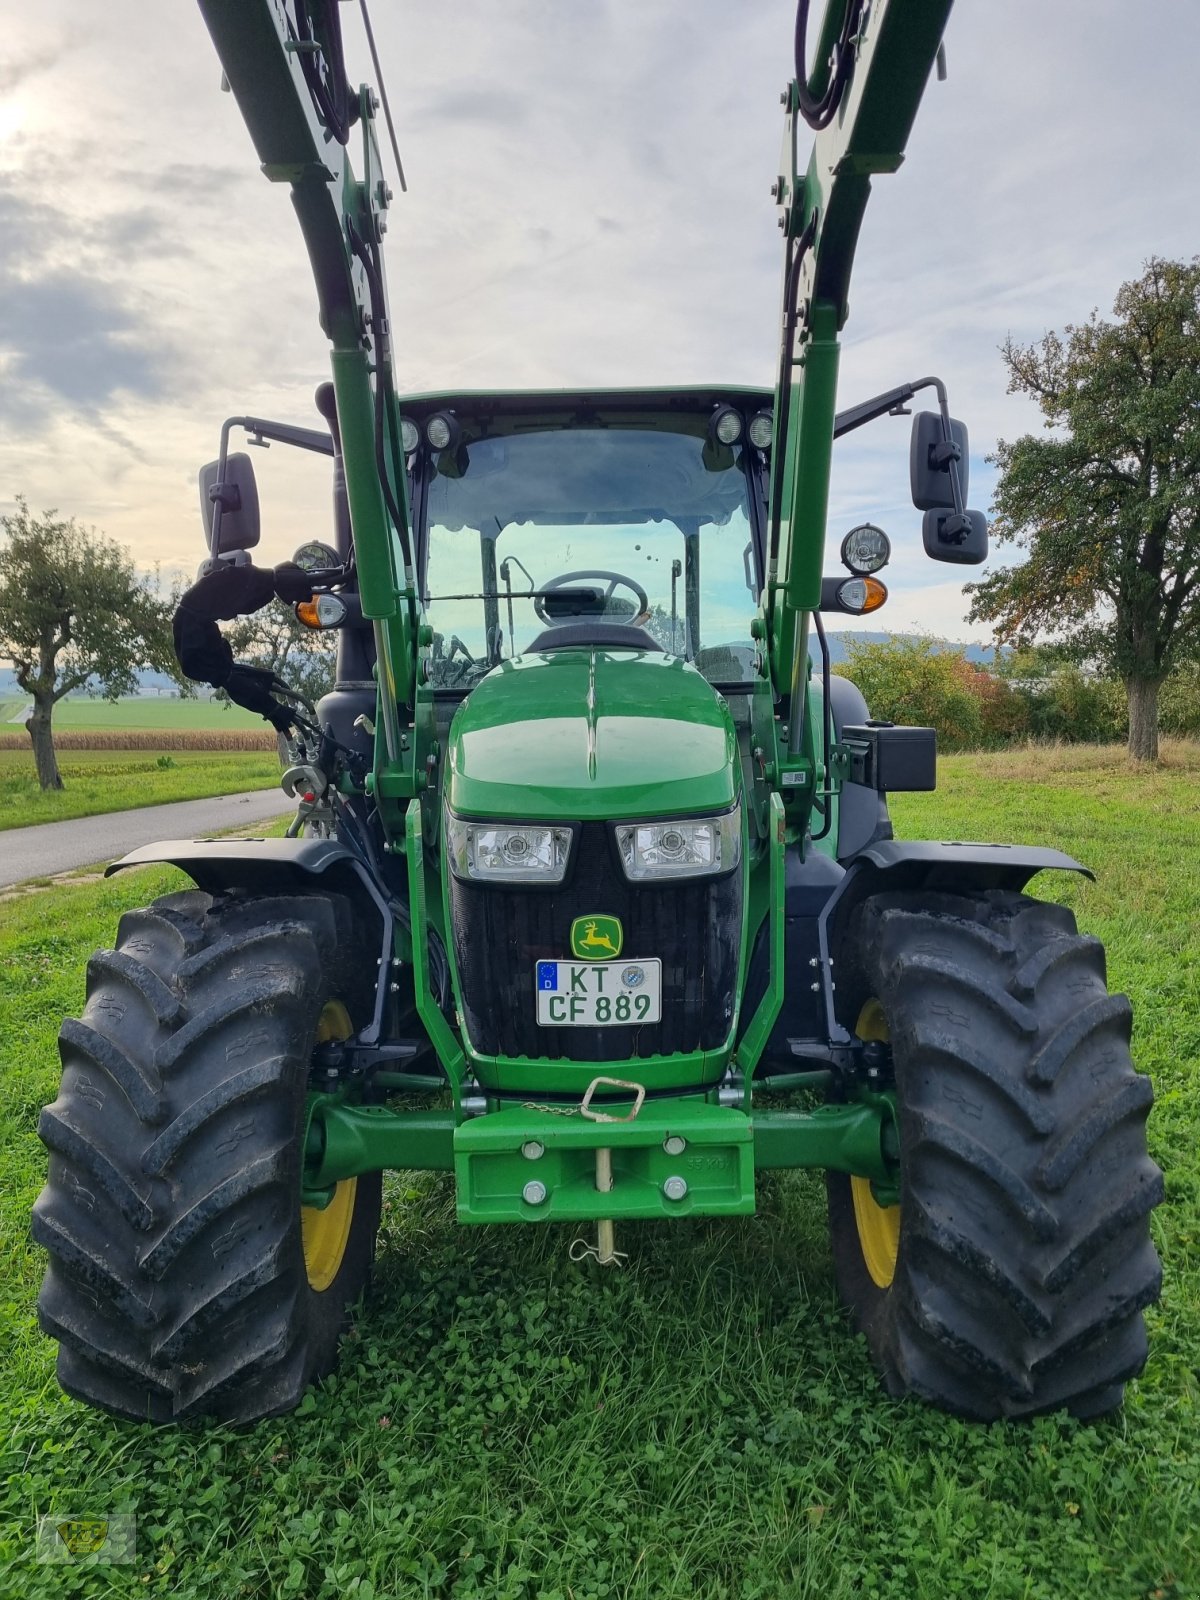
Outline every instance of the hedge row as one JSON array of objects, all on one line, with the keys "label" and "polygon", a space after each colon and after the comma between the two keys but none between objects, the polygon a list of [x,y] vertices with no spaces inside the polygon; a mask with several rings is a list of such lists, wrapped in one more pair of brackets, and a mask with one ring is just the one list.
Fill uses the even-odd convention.
[{"label": "hedge row", "polygon": [[[956,750],[996,748],[1031,738],[1097,744],[1125,741],[1128,733],[1127,696],[1121,681],[1089,674],[1036,652],[1005,660],[997,671],[969,660],[962,649],[933,639],[895,636],[882,641],[847,641],[847,658],[834,671],[858,684],[875,718],[937,728],[941,749]],[[1160,730],[1166,735],[1200,738],[1200,667],[1189,665],[1162,683],[1159,699]]]}]

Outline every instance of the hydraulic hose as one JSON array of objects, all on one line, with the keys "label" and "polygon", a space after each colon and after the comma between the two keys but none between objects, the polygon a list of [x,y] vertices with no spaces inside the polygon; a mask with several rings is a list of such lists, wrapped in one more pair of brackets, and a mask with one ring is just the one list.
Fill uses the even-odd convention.
[{"label": "hydraulic hose", "polygon": [[[345,146],[358,109],[346,75],[340,20],[337,0],[294,0],[294,14],[302,68],[309,91],[327,127],[339,144]],[[321,18],[320,34],[315,30],[310,12],[319,11]]]},{"label": "hydraulic hose", "polygon": [[852,67],[851,43],[858,32],[864,0],[843,0],[844,8],[841,28],[834,44],[827,82],[819,94],[813,92],[807,70],[806,57],[807,28],[810,0],[798,0],[795,30],[795,73],[798,107],[807,124],[815,131],[820,131],[829,125],[838,110]]},{"label": "hydraulic hose", "polygon": [[286,733],[300,721],[295,711],[275,698],[278,693],[295,694],[270,671],[234,660],[232,648],[217,624],[261,609],[277,597],[289,603],[312,597],[311,577],[292,562],[271,569],[222,565],[202,578],[183,594],[172,621],[175,654],[186,677],[224,690],[232,701],[265,718],[277,731]]}]

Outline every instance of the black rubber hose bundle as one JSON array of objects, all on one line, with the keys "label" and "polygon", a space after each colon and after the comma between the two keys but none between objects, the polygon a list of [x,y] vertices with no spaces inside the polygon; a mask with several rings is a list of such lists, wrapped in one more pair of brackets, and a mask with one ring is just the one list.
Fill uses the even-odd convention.
[{"label": "black rubber hose bundle", "polygon": [[852,64],[851,42],[857,33],[863,8],[862,0],[843,0],[844,7],[843,18],[825,91],[819,96],[814,96],[810,90],[806,62],[806,38],[810,0],[798,0],[795,33],[795,72],[799,110],[807,123],[815,132],[827,127],[836,113],[849,78]]},{"label": "black rubber hose bundle", "polygon": [[311,598],[311,578],[293,563],[285,563],[271,570],[250,565],[218,567],[187,590],[179,602],[173,621],[174,652],[186,677],[222,690],[238,705],[264,717],[277,731],[286,732],[297,722],[294,711],[274,698],[274,691],[282,686],[271,671],[235,661],[229,642],[216,624],[260,610],[277,597],[289,603]]}]

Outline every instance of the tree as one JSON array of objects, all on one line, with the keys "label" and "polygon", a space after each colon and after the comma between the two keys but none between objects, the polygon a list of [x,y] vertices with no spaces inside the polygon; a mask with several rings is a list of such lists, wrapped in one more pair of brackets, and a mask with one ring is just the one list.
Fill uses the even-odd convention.
[{"label": "tree", "polygon": [[1047,635],[1071,657],[1121,677],[1129,700],[1129,755],[1146,761],[1158,758],[1158,688],[1175,666],[1200,657],[1200,257],[1187,264],[1151,258],[1141,277],[1120,287],[1112,323],[1097,317],[1023,348],[1009,339],[1003,348],[1011,391],[1035,397],[1054,436],[1001,441],[993,458],[1001,474],[994,505],[994,536],[1028,550],[1024,563],[993,572],[969,588],[972,619],[992,622],[1000,641],[1026,644]]},{"label": "tree", "polygon": [[837,674],[855,683],[865,698],[873,718],[936,728],[940,747],[954,749],[974,748],[983,740],[983,714],[973,678],[964,677],[962,653],[931,638],[897,635],[874,641],[843,634],[847,659],[837,667]]},{"label": "tree", "polygon": [[309,629],[298,621],[291,606],[276,600],[258,612],[240,618],[224,630],[237,659],[272,672],[314,704],[334,687],[337,630]]},{"label": "tree", "polygon": [[157,578],[139,576],[127,551],[95,531],[58,518],[52,510],[36,519],[19,496],[15,513],[0,517],[0,653],[11,661],[18,686],[33,699],[33,713],[26,723],[42,790],[62,789],[53,741],[52,716],[55,705],[68,693],[93,683],[110,700],[134,690],[139,669],[165,671],[180,679],[170,637],[174,597],[160,598]]}]

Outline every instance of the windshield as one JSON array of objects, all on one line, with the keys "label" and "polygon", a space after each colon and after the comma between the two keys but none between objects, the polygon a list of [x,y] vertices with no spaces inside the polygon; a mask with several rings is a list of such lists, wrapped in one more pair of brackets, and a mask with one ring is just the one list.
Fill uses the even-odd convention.
[{"label": "windshield", "polygon": [[500,661],[527,650],[548,628],[584,620],[636,624],[668,652],[684,656],[713,682],[736,683],[752,679],[754,658],[749,625],[756,609],[757,585],[746,472],[734,449],[707,443],[704,418],[672,419],[672,427],[694,426],[692,434],[631,425],[532,429],[474,438],[467,424],[463,444],[438,456],[426,487],[426,569],[423,590],[434,638],[433,683],[441,687],[465,687]]}]

